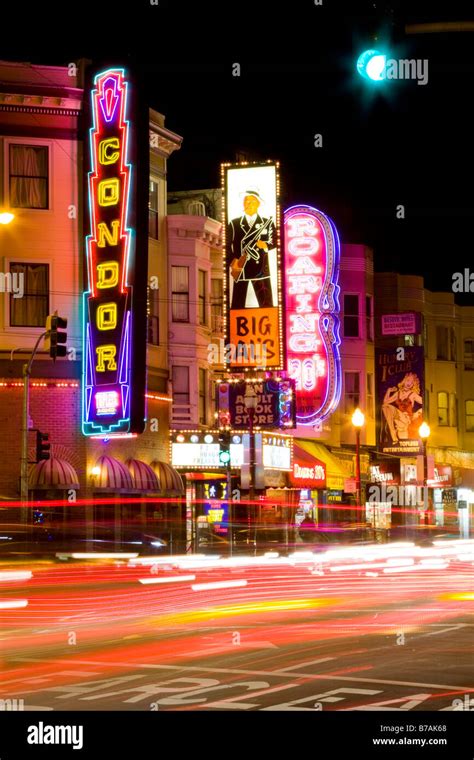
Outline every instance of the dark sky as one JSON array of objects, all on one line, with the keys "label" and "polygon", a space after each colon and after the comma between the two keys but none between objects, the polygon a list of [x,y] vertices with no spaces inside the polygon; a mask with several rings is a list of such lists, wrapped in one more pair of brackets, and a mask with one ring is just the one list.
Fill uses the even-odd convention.
[{"label": "dark sky", "polygon": [[[169,159],[169,190],[180,190],[219,186],[219,162],[234,159],[237,150],[248,153],[250,159],[279,158],[282,165],[283,206],[306,202],[328,213],[336,222],[343,242],[367,243],[375,249],[376,269],[421,274],[432,289],[451,290],[452,274],[472,265],[471,230],[474,218],[473,162],[473,127],[474,33],[406,34],[404,25],[415,22],[473,20],[468,3],[374,2],[323,0],[320,7],[311,0],[277,2],[187,2],[159,0],[159,4],[98,2],[71,5],[58,31],[56,14],[54,30],[48,26],[47,3],[22,6],[34,35],[28,41],[18,34],[2,42],[1,57],[60,65],[82,56],[137,63],[148,86],[150,105],[165,114],[167,127],[183,136],[183,148]],[[413,81],[390,81],[378,87],[362,79],[354,69],[359,52],[372,47],[381,48],[393,58],[428,58],[428,85],[422,86]],[[405,219],[396,219],[396,204],[405,205]],[[232,63],[241,63],[241,77],[232,77]],[[323,148],[314,147],[314,134],[322,134]],[[465,295],[460,302],[471,303],[472,295]]]}]

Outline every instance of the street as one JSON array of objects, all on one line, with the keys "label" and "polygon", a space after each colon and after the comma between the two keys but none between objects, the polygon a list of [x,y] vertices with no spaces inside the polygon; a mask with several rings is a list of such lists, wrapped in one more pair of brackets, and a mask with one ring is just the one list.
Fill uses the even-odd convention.
[{"label": "street", "polygon": [[221,559],[205,555],[95,560],[68,558],[54,562],[4,563],[0,569],[2,681],[0,697],[3,709],[46,710],[314,710],[469,710],[474,689],[473,658],[473,541],[446,541],[427,548],[405,543],[339,548],[317,555],[302,551],[286,557],[275,555]]}]

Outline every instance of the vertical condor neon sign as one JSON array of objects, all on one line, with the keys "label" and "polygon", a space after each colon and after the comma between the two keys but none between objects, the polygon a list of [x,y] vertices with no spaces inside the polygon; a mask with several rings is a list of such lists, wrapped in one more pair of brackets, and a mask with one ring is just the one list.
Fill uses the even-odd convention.
[{"label": "vertical condor neon sign", "polygon": [[146,336],[146,316],[136,297],[137,287],[145,286],[147,253],[140,241],[138,203],[141,196],[132,159],[136,157],[136,135],[127,116],[132,112],[130,86],[123,69],[109,69],[95,76],[91,93],[90,168],[87,185],[89,214],[86,244],[88,288],[84,295],[83,414],[83,431],[85,435],[107,435],[142,432],[144,424],[144,394],[145,358],[143,346],[133,345],[141,339],[137,333],[138,326]]},{"label": "vertical condor neon sign", "polygon": [[319,211],[309,206],[295,206],[285,211],[284,218],[287,363],[288,376],[296,381],[296,425],[316,425],[336,409],[341,394],[341,370],[339,350],[339,287],[338,283],[339,261],[339,240],[336,228],[330,219]]}]

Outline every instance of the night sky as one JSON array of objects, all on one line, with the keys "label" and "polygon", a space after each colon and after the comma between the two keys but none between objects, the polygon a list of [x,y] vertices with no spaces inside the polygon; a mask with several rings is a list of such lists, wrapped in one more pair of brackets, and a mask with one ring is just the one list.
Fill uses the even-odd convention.
[{"label": "night sky", "polygon": [[[281,160],[283,206],[306,202],[329,214],[337,224],[342,242],[365,243],[374,248],[376,269],[423,275],[429,288],[450,291],[453,273],[472,265],[471,229],[474,219],[473,159],[474,33],[405,34],[406,23],[473,20],[468,3],[396,2],[341,2],[326,0],[318,7],[313,0],[246,3],[172,2],[121,4],[99,0],[95,3],[66,4],[51,30],[44,4],[21,5],[34,37],[17,34],[2,40],[1,58],[56,65],[82,57],[138,64],[147,85],[150,105],[166,115],[166,126],[184,137],[182,149],[169,159],[168,188],[178,190],[218,187],[220,161],[233,160],[239,150],[251,160],[270,158]],[[428,59],[429,82],[423,87],[414,81],[388,81],[377,86],[362,79],[354,68],[359,53],[373,46],[389,53],[390,57]],[[232,77],[232,63],[241,63],[241,77]],[[405,205],[405,219],[396,219],[396,205]],[[314,134],[322,134],[323,148],[314,148]],[[461,303],[473,303],[473,293],[456,298]]]}]

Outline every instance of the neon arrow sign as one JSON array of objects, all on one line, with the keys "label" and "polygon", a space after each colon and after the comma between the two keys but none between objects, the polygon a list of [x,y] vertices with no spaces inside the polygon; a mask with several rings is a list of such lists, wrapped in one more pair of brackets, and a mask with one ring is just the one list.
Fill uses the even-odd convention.
[{"label": "neon arrow sign", "polygon": [[324,419],[334,411],[340,399],[341,387],[341,368],[339,350],[339,289],[338,280],[339,258],[339,240],[336,228],[330,219],[319,211],[309,206],[295,206],[285,211],[284,218],[285,242],[285,270],[287,337],[287,365],[289,377],[296,381],[296,420],[298,425],[314,425]]},{"label": "neon arrow sign", "polygon": [[88,178],[90,233],[86,238],[88,289],[84,297],[83,433],[89,435],[122,433],[130,431],[132,288],[127,281],[132,235],[132,231],[128,226],[128,220],[131,180],[131,167],[129,160],[128,84],[123,69],[110,69],[95,76],[91,99],[92,125],[89,135],[91,167]]}]

